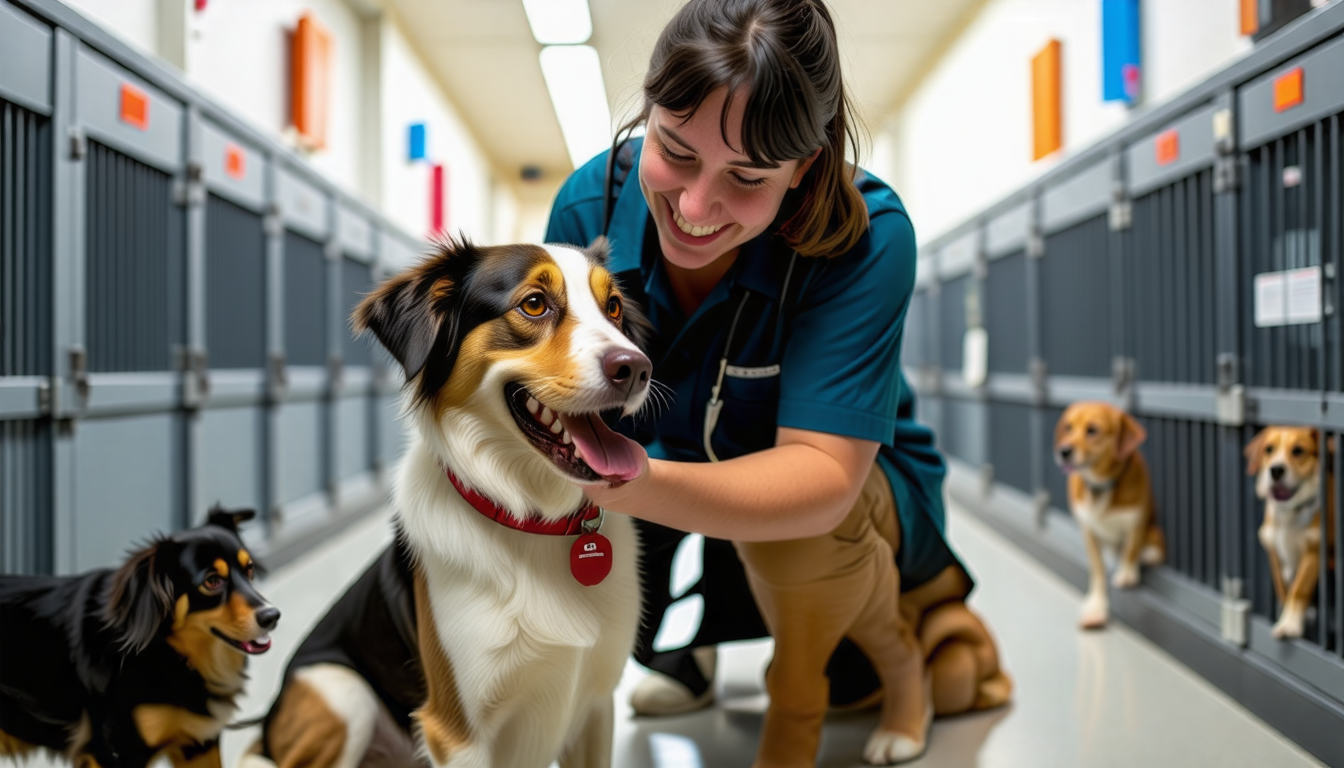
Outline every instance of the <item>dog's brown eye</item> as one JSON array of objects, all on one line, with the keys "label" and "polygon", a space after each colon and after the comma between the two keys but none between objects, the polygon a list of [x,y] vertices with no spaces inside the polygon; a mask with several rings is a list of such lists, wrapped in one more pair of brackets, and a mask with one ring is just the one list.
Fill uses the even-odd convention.
[{"label": "dog's brown eye", "polygon": [[1095,436],[1098,432],[1097,428],[1093,425],[1089,425],[1086,429],[1086,434],[1089,436]]},{"label": "dog's brown eye", "polygon": [[546,304],[543,298],[540,294],[532,294],[523,300],[518,309],[527,316],[535,318],[543,316],[547,309]]},{"label": "dog's brown eye", "polygon": [[254,580],[255,570],[255,566],[252,564],[248,564],[245,569],[245,573],[246,577],[250,580]]},{"label": "dog's brown eye", "polygon": [[217,574],[212,573],[205,578],[203,585],[209,592],[216,592],[222,589],[224,585],[223,579]]},{"label": "dog's brown eye", "polygon": [[1296,457],[1300,457],[1305,454],[1305,450],[1300,446],[1294,446],[1291,451],[1292,456]]},{"label": "dog's brown eye", "polygon": [[1264,451],[1265,455],[1272,455],[1274,452],[1274,447],[1272,446],[1267,446]]},{"label": "dog's brown eye", "polygon": [[614,320],[619,320],[622,314],[622,303],[618,296],[612,295],[607,302],[606,311],[609,317]]}]

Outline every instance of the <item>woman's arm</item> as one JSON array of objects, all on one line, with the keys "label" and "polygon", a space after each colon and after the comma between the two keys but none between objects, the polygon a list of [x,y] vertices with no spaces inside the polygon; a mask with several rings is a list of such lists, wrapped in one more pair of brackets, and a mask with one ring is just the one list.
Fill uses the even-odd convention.
[{"label": "woman's arm", "polygon": [[716,463],[699,463],[650,460],[642,475],[614,489],[604,485],[584,486],[589,498],[604,508],[674,528],[718,538],[745,541],[787,540],[826,534],[839,525],[851,508],[874,463],[879,443],[813,431],[780,427],[774,448]]}]

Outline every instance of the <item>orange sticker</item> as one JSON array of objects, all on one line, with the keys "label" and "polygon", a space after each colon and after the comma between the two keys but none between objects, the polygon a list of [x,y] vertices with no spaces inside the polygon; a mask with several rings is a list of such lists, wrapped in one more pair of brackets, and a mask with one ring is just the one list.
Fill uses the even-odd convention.
[{"label": "orange sticker", "polygon": [[230,143],[225,147],[225,171],[228,176],[237,180],[241,180],[246,175],[245,166],[245,161],[246,157],[244,151],[237,145]]},{"label": "orange sticker", "polygon": [[147,130],[149,119],[149,98],[144,92],[128,83],[122,83],[120,93],[120,117],[122,121],[140,130]]},{"label": "orange sticker", "polygon": [[1274,82],[1274,108],[1276,112],[1282,112],[1299,105],[1303,102],[1304,91],[1303,84],[1304,76],[1302,67],[1297,67],[1278,77]]},{"label": "orange sticker", "polygon": [[1155,140],[1155,148],[1156,160],[1159,166],[1166,166],[1176,161],[1179,156],[1179,132],[1174,128],[1158,135]]}]

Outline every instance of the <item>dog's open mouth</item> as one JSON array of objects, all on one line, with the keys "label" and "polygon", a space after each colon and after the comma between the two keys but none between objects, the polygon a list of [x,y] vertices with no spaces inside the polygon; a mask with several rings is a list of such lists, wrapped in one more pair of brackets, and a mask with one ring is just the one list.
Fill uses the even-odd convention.
[{"label": "dog's open mouth", "polygon": [[638,445],[631,440],[610,430],[599,413],[573,414],[558,413],[541,403],[519,384],[511,383],[505,386],[505,396],[515,420],[526,437],[538,451],[547,456],[563,472],[580,480],[593,481],[623,482],[633,479],[639,471]]},{"label": "dog's open mouth", "polygon": [[218,637],[228,644],[250,655],[258,655],[266,652],[271,646],[271,639],[268,634],[253,640],[241,641],[231,638],[212,626],[211,631]]},{"label": "dog's open mouth", "polygon": [[1297,489],[1281,484],[1276,483],[1271,485],[1270,491],[1272,496],[1275,501],[1282,502],[1290,500],[1296,493]]}]

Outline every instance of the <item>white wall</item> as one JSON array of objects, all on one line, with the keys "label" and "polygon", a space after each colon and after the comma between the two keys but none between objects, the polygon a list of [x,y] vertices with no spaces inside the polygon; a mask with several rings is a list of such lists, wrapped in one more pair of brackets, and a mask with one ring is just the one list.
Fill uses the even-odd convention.
[{"label": "white wall", "polygon": [[420,121],[427,124],[427,151],[430,159],[444,164],[447,178],[445,224],[448,232],[463,232],[479,243],[491,242],[496,235],[491,208],[496,196],[493,168],[456,109],[433,79],[397,23],[390,20],[383,25],[382,111],[383,145],[381,153],[383,208],[387,215],[416,235],[428,233],[431,221],[429,198],[431,179],[430,163],[408,163],[409,124]]},{"label": "white wall", "polygon": [[61,0],[89,19],[97,22],[105,29],[143,51],[152,53],[158,50],[158,0]]},{"label": "white wall", "polygon": [[[1101,99],[1101,0],[991,0],[902,106],[876,126],[872,169],[895,186],[910,209],[920,241],[930,240],[1016,189],[1069,154],[1089,146],[1127,122],[1132,108]],[[1238,0],[1145,0],[1142,4],[1143,108],[1172,98],[1250,50],[1250,43],[1238,34]],[[1063,61],[1062,96],[1064,150],[1037,162],[1032,162],[1031,59],[1052,37],[1061,40]]]},{"label": "white wall", "polygon": [[341,0],[215,0],[195,19],[198,35],[191,45],[189,77],[220,100],[237,108],[242,116],[268,132],[283,132],[290,122],[290,38],[301,15],[307,10],[330,31],[333,39],[332,87],[326,148],[308,155],[309,162],[330,178],[354,192],[361,188],[359,149],[362,138],[359,122],[361,68],[367,65],[362,52],[359,17]]},{"label": "white wall", "polygon": [[419,121],[428,124],[430,158],[447,167],[447,227],[485,243],[517,239],[520,217],[512,178],[501,178],[390,12],[377,17],[355,10],[372,6],[353,0],[211,0],[203,12],[194,12],[192,0],[65,0],[83,14],[147,53],[159,55],[184,69],[186,77],[210,97],[262,131],[295,147],[290,110],[290,38],[300,16],[308,10],[333,34],[332,88],[326,149],[305,154],[312,165],[334,183],[364,199],[414,236],[426,235],[430,226],[430,165],[408,162],[408,124]]}]

